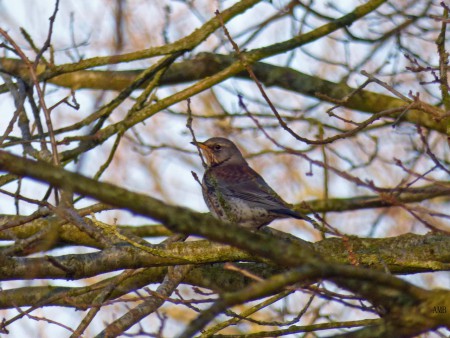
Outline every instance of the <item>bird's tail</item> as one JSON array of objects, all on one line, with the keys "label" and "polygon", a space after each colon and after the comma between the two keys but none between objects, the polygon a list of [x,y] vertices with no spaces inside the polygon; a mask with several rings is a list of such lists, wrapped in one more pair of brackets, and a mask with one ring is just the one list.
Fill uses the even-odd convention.
[{"label": "bird's tail", "polygon": [[278,209],[270,210],[271,212],[288,217],[290,217],[298,219],[306,219],[305,216],[299,213],[287,208],[282,208],[284,209]]},{"label": "bird's tail", "polygon": [[317,223],[317,221],[306,215],[302,213],[297,212],[287,208],[282,208],[284,209],[280,209],[270,210],[273,212],[277,214],[298,219],[301,219],[306,221],[312,224],[314,228],[319,229],[323,228]]}]

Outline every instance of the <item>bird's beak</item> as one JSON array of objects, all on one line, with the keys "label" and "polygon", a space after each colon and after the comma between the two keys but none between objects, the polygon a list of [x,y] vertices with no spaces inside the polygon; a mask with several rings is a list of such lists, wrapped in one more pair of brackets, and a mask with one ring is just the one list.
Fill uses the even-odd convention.
[{"label": "bird's beak", "polygon": [[210,148],[203,143],[201,142],[189,142],[192,144],[195,146],[196,146],[202,149],[202,150],[206,150],[205,151],[209,149]]},{"label": "bird's beak", "polygon": [[205,144],[201,142],[192,142],[190,143],[201,149],[202,152],[206,159],[207,164],[210,165],[214,162],[214,157],[212,153],[210,148]]}]

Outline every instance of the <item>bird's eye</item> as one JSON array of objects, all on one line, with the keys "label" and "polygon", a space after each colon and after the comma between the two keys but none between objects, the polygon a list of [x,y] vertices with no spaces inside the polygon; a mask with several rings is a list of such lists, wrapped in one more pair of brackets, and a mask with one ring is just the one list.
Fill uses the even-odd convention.
[{"label": "bird's eye", "polygon": [[222,146],[221,148],[221,145],[217,144],[215,145],[214,146],[214,150],[217,151],[221,150]]}]

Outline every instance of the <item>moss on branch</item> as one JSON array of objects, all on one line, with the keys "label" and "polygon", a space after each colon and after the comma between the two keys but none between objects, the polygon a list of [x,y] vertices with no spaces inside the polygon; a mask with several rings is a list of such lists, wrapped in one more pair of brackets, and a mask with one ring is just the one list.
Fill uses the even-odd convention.
[{"label": "moss on branch", "polygon": [[[252,69],[261,83],[268,87],[277,87],[312,97],[318,97],[322,100],[330,99],[335,100],[341,100],[357,89],[342,83],[336,83],[316,76],[312,76],[287,67],[281,67],[261,62],[257,62],[252,65]],[[164,86],[201,80],[222,71],[233,64],[237,60],[232,56],[221,55],[208,53],[201,53],[196,58],[171,65],[161,79],[159,85]],[[120,91],[129,86],[143,70],[133,70],[129,71],[80,71],[68,74],[59,75],[48,80],[49,82],[60,86],[72,88],[83,88]],[[376,113],[404,106],[408,104],[399,98],[366,90],[361,90],[344,102],[342,102],[342,106],[359,111],[369,113]],[[446,133],[446,126],[428,114],[413,109],[403,116],[405,121],[432,129],[442,133]],[[21,77],[25,76],[26,67],[20,60],[12,59],[1,59],[3,67],[10,72]],[[234,76],[251,80],[249,74],[245,71],[240,71]]]}]

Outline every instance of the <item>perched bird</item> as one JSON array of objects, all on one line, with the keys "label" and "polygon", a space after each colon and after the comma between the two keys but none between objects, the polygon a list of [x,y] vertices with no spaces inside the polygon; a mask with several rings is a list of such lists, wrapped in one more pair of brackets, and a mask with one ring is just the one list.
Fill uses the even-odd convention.
[{"label": "perched bird", "polygon": [[215,137],[203,142],[191,143],[200,148],[206,159],[207,166],[202,183],[202,190],[204,199],[209,209],[213,215],[223,221],[237,224],[244,227],[253,228],[259,228],[268,224],[275,219],[293,217],[291,218],[303,219],[304,217],[290,208],[264,180],[261,176],[250,167],[235,144],[226,138]]}]

